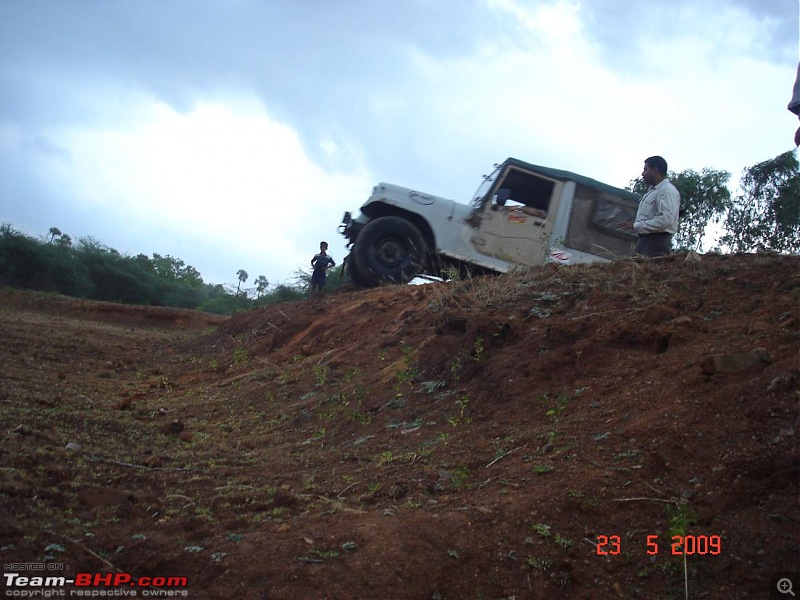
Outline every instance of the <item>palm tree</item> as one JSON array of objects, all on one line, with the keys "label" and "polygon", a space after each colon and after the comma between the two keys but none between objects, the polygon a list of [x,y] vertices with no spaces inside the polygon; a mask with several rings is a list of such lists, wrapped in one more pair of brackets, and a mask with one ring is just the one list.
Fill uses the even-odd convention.
[{"label": "palm tree", "polygon": [[49,230],[51,237],[48,243],[52,243],[56,236],[62,236],[62,232],[56,227],[51,227]]},{"label": "palm tree", "polygon": [[259,297],[264,294],[266,289],[270,285],[266,277],[262,275],[259,275],[255,282],[256,284],[256,290]]},{"label": "palm tree", "polygon": [[241,283],[246,282],[249,276],[247,272],[245,270],[241,269],[237,271],[237,275],[239,283],[237,286],[237,290],[236,294],[239,295],[240,291]]}]

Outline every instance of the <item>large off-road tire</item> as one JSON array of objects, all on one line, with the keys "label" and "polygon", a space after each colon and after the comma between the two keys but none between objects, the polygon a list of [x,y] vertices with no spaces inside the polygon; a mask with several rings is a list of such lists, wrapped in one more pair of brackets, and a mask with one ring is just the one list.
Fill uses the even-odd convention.
[{"label": "large off-road tire", "polygon": [[427,252],[425,241],[419,229],[407,220],[399,217],[387,216],[370,221],[360,233],[351,252],[351,260],[354,260],[356,269],[369,285],[377,285],[381,283],[406,283],[415,277],[421,270]]}]

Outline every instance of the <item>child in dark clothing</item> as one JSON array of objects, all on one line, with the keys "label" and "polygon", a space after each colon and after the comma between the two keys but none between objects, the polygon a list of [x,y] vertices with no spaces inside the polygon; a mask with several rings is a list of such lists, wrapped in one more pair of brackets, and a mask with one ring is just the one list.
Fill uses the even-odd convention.
[{"label": "child in dark clothing", "polygon": [[327,253],[328,244],[324,240],[320,244],[320,252],[311,259],[311,265],[313,269],[311,280],[310,298],[314,296],[316,292],[321,293],[324,289],[326,282],[326,273],[328,269],[333,267],[337,264]]}]

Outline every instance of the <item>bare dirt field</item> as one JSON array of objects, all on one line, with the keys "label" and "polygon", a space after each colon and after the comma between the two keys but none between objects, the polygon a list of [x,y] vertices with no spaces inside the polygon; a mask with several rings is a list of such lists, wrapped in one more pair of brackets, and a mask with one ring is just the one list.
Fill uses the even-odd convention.
[{"label": "bare dirt field", "polygon": [[[623,260],[608,265],[541,268],[530,273],[444,284],[336,291],[314,301],[276,305],[227,318],[190,311],[116,305],[13,290],[0,291],[0,546],[5,574],[43,575],[19,568],[19,563],[48,564],[47,576],[113,572],[138,577],[187,577],[186,597],[198,599],[329,599],[674,598],[694,598],[768,598],[771,576],[800,569],[800,359],[800,258],[771,255],[704,256],[698,261],[677,255],[659,260]],[[142,597],[148,588],[125,586],[110,591]],[[5,593],[32,590],[4,576]]]}]

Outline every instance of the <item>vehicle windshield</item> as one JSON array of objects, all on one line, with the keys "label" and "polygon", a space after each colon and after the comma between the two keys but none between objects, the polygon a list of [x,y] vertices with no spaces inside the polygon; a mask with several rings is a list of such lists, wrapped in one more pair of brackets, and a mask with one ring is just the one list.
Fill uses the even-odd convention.
[{"label": "vehicle windshield", "polygon": [[482,181],[479,186],[470,203],[473,209],[480,209],[484,204],[485,197],[495,180],[502,166],[501,164],[494,164],[494,168],[491,174],[482,176]]}]

